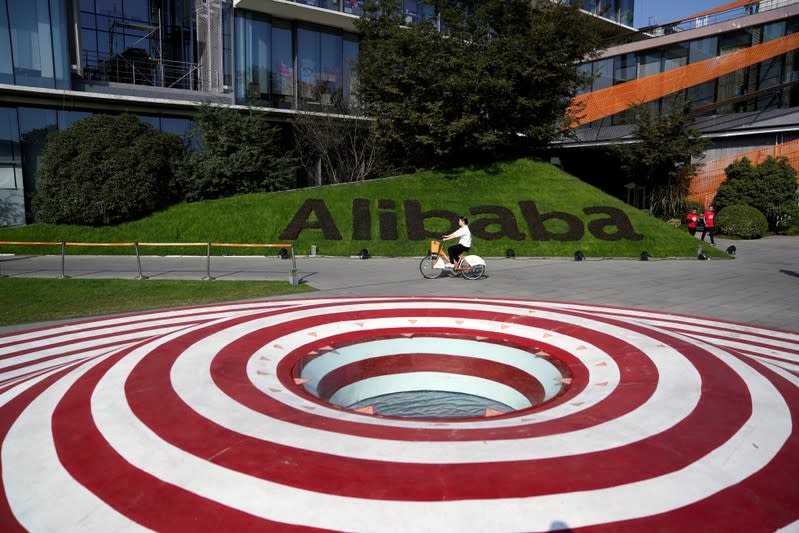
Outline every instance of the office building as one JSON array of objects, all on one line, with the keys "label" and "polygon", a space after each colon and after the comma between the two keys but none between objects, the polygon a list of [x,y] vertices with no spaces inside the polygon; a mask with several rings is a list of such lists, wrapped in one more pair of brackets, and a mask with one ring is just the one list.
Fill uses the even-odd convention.
[{"label": "office building", "polygon": [[[160,130],[185,134],[192,126],[191,116],[202,102],[259,107],[279,121],[290,118],[297,108],[325,111],[340,101],[348,102],[353,96],[353,64],[360,50],[354,22],[362,13],[363,0],[0,0],[0,225],[19,225],[35,221],[30,202],[37,188],[36,167],[49,131],[65,129],[73,122],[94,113],[132,113]],[[585,12],[628,26],[632,24],[633,0],[581,1]],[[407,25],[435,16],[430,7],[416,0],[399,0]]]},{"label": "office building", "polygon": [[[695,15],[687,19],[639,30],[641,39],[607,48],[600,56],[580,67],[593,81],[574,102],[583,107],[581,125],[572,132],[577,136],[563,141],[559,156],[566,170],[584,177],[592,173],[594,181],[611,180],[617,176],[597,176],[596,169],[603,149],[614,143],[633,141],[629,105],[644,104],[655,114],[667,113],[687,100],[692,102],[696,128],[710,141],[697,176],[693,180],[690,198],[708,206],[725,176],[724,170],[730,163],[745,156],[757,164],[770,155],[787,157],[795,169],[799,166],[799,0],[773,0],[763,1],[739,0]],[[623,193],[629,203],[642,207],[646,191],[640,183],[629,183]]]}]

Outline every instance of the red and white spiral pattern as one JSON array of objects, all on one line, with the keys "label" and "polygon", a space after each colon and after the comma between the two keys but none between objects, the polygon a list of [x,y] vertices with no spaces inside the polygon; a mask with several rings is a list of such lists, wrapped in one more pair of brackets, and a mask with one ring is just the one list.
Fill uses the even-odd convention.
[{"label": "red and white spiral pattern", "polygon": [[[616,531],[650,528],[770,531],[799,524],[799,333],[668,314],[564,303],[503,299],[375,298],[276,301],[220,305],[113,317],[0,336],[0,529],[4,531],[164,531],[325,529],[355,531],[528,531],[570,528]],[[298,363],[310,354],[330,352],[331,346],[406,335],[452,336],[521,347],[531,353],[544,352],[569,368],[571,383],[566,391],[540,406],[480,419],[428,420],[372,416],[327,404],[308,392],[297,375]],[[485,362],[485,379],[503,373]],[[479,357],[467,365],[481,375]]]}]

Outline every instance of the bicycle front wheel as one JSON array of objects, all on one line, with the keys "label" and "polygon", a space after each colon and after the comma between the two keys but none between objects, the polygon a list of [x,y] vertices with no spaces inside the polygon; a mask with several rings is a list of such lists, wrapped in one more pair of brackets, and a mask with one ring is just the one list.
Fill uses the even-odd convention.
[{"label": "bicycle front wheel", "polygon": [[430,254],[422,259],[419,266],[422,276],[427,279],[434,279],[439,277],[444,270],[433,266],[438,258],[437,256]]}]

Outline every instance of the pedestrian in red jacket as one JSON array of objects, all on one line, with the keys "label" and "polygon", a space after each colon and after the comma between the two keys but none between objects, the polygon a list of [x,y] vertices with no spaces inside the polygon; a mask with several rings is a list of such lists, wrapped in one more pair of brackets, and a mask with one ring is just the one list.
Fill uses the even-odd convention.
[{"label": "pedestrian in red jacket", "polygon": [[699,219],[699,215],[697,214],[696,209],[692,209],[690,213],[686,216],[687,222],[687,227],[690,235],[695,236],[697,228],[697,224]]},{"label": "pedestrian in red jacket", "polygon": [[709,234],[711,244],[715,245],[714,237],[715,231],[715,225],[714,221],[715,215],[714,208],[711,204],[704,213],[704,218],[705,224],[704,228],[702,232],[701,239],[704,241],[706,234]]}]

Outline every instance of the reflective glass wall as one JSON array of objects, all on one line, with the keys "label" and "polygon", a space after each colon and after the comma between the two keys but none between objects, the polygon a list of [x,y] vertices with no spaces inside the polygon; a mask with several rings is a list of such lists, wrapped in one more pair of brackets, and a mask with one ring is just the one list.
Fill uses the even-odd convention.
[{"label": "reflective glass wall", "polygon": [[88,80],[106,81],[188,89],[195,89],[197,84],[192,68],[196,59],[193,41],[195,37],[193,3],[188,0],[71,0],[79,4],[80,31],[79,46],[83,77]]},{"label": "reflective glass wall", "polygon": [[0,0],[0,83],[59,89],[70,89],[69,59],[67,33],[66,0]]},{"label": "reflective glass wall", "polygon": [[235,22],[235,53],[236,101],[243,104],[269,106],[281,108],[342,109],[352,104],[354,80],[353,68],[358,56],[358,37],[335,29],[289,22],[253,12],[237,11]]},{"label": "reflective glass wall", "polygon": [[[38,188],[37,172],[40,158],[50,132],[65,130],[74,122],[90,116],[91,112],[24,106],[0,106],[0,226],[21,225],[36,221],[31,207],[33,197]],[[189,118],[149,115],[140,115],[138,119],[150,124],[160,131],[175,133],[188,141],[194,124]]]},{"label": "reflective glass wall", "polygon": [[634,10],[634,0],[575,0],[580,3],[583,10],[628,26],[633,26]]}]

